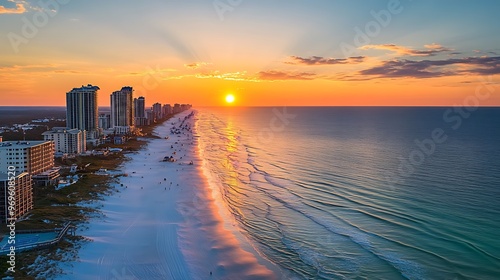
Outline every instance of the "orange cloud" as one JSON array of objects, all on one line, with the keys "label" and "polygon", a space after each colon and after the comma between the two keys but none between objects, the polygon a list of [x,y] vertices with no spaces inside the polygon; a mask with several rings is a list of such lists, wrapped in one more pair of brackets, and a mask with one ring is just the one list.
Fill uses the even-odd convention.
[{"label": "orange cloud", "polygon": [[246,71],[239,72],[235,72],[221,73],[218,71],[212,71],[214,72],[204,73],[200,73],[195,75],[196,78],[204,79],[208,78],[219,79],[227,80],[240,81],[244,81],[249,80],[246,76]]},{"label": "orange cloud", "polygon": [[[21,14],[26,12],[26,8],[25,8],[23,3],[16,3],[16,7],[14,8],[7,8],[4,6],[0,6],[0,14]],[[9,0],[11,2],[15,2],[10,0]]]},{"label": "orange cloud", "polygon": [[271,71],[262,71],[258,73],[258,78],[262,80],[312,80],[316,78],[316,74],[312,73],[304,72],[294,73],[296,72],[286,72],[274,70],[269,70]]},{"label": "orange cloud", "polygon": [[452,51],[452,49],[441,46],[443,45],[433,43],[433,44],[424,45],[425,49],[423,50],[419,50],[413,49],[403,46],[392,44],[370,45],[366,45],[359,48],[359,49],[364,50],[373,49],[388,50],[396,53],[400,55],[415,56],[433,56],[439,53]]},{"label": "orange cloud", "polygon": [[202,62],[193,62],[195,63],[184,64],[185,67],[189,69],[197,69],[204,66],[210,65],[212,63]]}]

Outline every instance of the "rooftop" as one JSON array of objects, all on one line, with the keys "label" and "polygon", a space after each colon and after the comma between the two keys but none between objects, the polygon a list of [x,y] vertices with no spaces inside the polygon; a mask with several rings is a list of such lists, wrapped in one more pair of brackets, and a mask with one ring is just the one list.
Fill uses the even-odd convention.
[{"label": "rooftop", "polygon": [[60,167],[54,167],[41,173],[37,174],[33,176],[34,178],[37,177],[46,176],[51,175],[60,171]]},{"label": "rooftop", "polygon": [[94,86],[90,84],[89,84],[86,86],[83,85],[79,88],[73,88],[72,91],[85,91],[90,90],[95,91],[101,89],[97,86]]},{"label": "rooftop", "polygon": [[28,148],[32,147],[46,143],[50,143],[50,141],[38,140],[36,141],[6,141],[0,142],[0,149],[5,148]]},{"label": "rooftop", "polygon": [[75,128],[71,129],[64,127],[55,127],[51,129],[53,130],[46,131],[41,134],[44,135],[49,135],[51,134],[62,133],[77,134],[82,131],[78,130],[80,129]]}]

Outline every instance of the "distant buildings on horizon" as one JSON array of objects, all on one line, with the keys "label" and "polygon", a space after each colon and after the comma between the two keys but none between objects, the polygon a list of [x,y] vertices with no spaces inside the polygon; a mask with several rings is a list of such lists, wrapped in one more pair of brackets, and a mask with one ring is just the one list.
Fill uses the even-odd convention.
[{"label": "distant buildings on horizon", "polygon": [[[86,131],[86,141],[94,145],[98,145],[102,136],[111,135],[122,135],[133,134],[137,131],[137,127],[149,125],[163,119],[169,115],[178,113],[193,107],[189,104],[174,104],[173,106],[169,104],[154,103],[150,109],[146,109],[146,99],[142,96],[135,98],[133,96],[133,87],[129,86],[122,87],[121,90],[115,91],[110,94],[111,114],[99,114],[97,99],[99,87],[89,84],[78,88],[74,88],[66,94],[67,98],[67,130],[77,129],[81,131]],[[67,147],[56,147],[56,150],[67,150]],[[46,133],[53,136],[56,133]],[[71,135],[66,132],[64,135]]]}]

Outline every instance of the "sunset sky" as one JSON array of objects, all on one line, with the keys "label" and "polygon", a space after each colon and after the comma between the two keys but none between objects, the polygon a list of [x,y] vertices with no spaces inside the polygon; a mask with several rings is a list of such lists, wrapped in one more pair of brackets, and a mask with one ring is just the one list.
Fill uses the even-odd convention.
[{"label": "sunset sky", "polygon": [[[234,104],[241,106],[308,105],[411,105],[461,105],[479,90],[489,91],[488,97],[480,100],[482,106],[500,105],[500,37],[498,29],[500,25],[500,1],[443,1],[421,0],[340,1],[198,0],[125,1],[17,0],[0,0],[0,105],[65,105],[65,92],[82,85],[92,84],[100,87],[99,106],[109,106],[109,95],[123,86],[134,86],[136,96],[145,96],[148,106],[157,101],[163,103],[191,103],[197,106],[223,105],[226,94],[233,93],[236,99]],[[42,2],[52,5],[40,6]]]}]

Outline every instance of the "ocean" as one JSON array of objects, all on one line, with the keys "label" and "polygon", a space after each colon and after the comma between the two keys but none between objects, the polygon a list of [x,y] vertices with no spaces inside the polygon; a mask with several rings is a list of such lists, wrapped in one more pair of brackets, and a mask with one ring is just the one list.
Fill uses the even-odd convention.
[{"label": "ocean", "polygon": [[282,268],[287,278],[308,279],[500,279],[500,108],[471,108],[417,107],[271,107],[222,108],[198,108],[196,128],[199,139],[199,149],[212,185],[222,195],[225,205],[237,222],[239,228],[261,255]]}]

